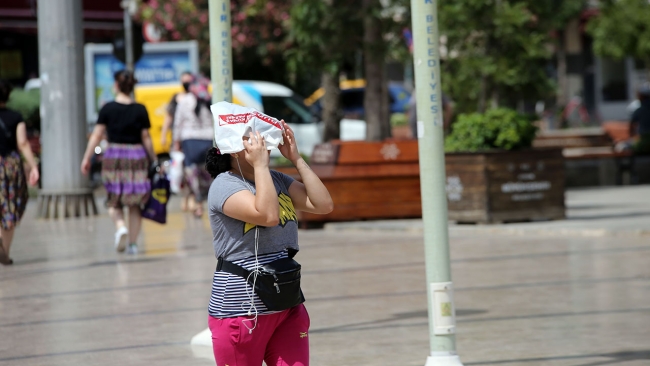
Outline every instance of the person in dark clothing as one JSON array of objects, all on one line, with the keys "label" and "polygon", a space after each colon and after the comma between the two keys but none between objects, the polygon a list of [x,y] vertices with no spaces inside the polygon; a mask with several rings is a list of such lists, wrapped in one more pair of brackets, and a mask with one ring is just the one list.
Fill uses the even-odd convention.
[{"label": "person in dark clothing", "polygon": [[[109,142],[102,161],[102,179],[107,192],[107,207],[116,227],[115,247],[118,252],[122,252],[126,249],[127,239],[129,244],[128,251],[131,255],[137,253],[137,240],[141,226],[141,208],[148,200],[151,190],[151,186],[148,174],[151,163],[156,160],[149,132],[150,124],[148,114],[144,106],[134,102],[130,96],[134,88],[136,81],[131,71],[122,70],[115,73],[115,86],[118,91],[115,100],[104,105],[100,110],[97,123],[89,140],[81,166],[82,173],[87,175],[90,170],[90,161],[93,151],[105,133]],[[125,222],[123,209],[124,205],[129,208],[128,229]]]},{"label": "person in dark clothing", "polygon": [[632,115],[630,128],[633,141],[632,145],[632,149],[635,153],[646,154],[650,153],[650,82],[646,82],[638,89],[638,98],[640,102],[640,107],[634,111]]},{"label": "person in dark clothing", "polygon": [[[9,256],[9,252],[12,242],[15,228],[20,221],[24,213],[28,198],[27,183],[33,186],[39,181],[39,170],[27,139],[26,126],[21,114],[6,108],[6,104],[12,89],[9,83],[0,80],[0,236],[0,264],[10,265],[14,262]],[[30,168],[27,178],[25,175],[21,153]]]}]

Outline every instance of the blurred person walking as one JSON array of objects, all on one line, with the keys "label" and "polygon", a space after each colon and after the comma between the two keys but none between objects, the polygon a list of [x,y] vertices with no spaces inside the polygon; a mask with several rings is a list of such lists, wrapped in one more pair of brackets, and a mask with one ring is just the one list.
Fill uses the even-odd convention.
[{"label": "blurred person walking", "polygon": [[[281,154],[296,166],[302,182],[269,168],[269,152],[259,131],[244,139],[244,152],[223,155],[217,147],[210,150],[207,159],[207,169],[215,179],[211,186],[208,199],[210,221],[213,233],[213,245],[218,264],[214,274],[208,321],[213,341],[213,349],[217,365],[261,366],[263,361],[270,366],[309,366],[309,346],[308,331],[310,322],[302,294],[286,288],[292,282],[282,282],[282,275],[275,271],[275,289],[291,299],[289,307],[280,306],[281,310],[271,310],[250,283],[260,283],[267,267],[291,258],[298,252],[298,227],[296,209],[322,215],[332,211],[333,203],[328,190],[299,154],[293,131],[283,120],[284,144],[279,147]],[[237,276],[227,269],[234,267],[245,273]]]},{"label": "blurred person walking", "polygon": [[650,154],[650,82],[646,82],[640,86],[637,92],[639,103],[639,107],[632,113],[630,128],[630,134],[633,140],[632,147],[633,151],[637,154]]},{"label": "blurred person walking", "polygon": [[[168,132],[174,128],[174,118],[178,104],[182,98],[189,94],[190,85],[191,85],[194,79],[193,75],[189,71],[185,71],[180,76],[180,81],[183,88],[183,91],[173,95],[167,106],[165,117],[162,128],[161,141],[160,140],[162,147],[167,146]],[[181,202],[181,209],[183,212],[195,210],[194,199],[192,192],[190,192],[183,195]],[[184,175],[181,179],[181,186],[187,186],[188,184]],[[172,149],[174,145],[172,141]]]},{"label": "blurred person walking", "polygon": [[[21,114],[6,108],[6,104],[9,98],[12,88],[8,82],[0,80],[0,237],[0,264],[7,265],[13,264],[13,260],[9,256],[10,248],[12,244],[15,229],[24,214],[28,198],[27,183],[33,186],[39,181],[39,171],[29,143],[27,139],[26,126]],[[26,179],[21,153],[30,167],[28,176]]]},{"label": "blurred person walking", "polygon": [[205,169],[205,164],[207,151],[213,146],[214,133],[213,118],[209,108],[211,98],[208,92],[208,79],[201,77],[193,76],[188,88],[189,92],[179,97],[174,116],[174,127],[173,131],[174,149],[184,152],[184,176],[195,202],[194,216],[200,218],[203,214],[203,201],[206,200],[212,179]]},{"label": "blurred person walking", "polygon": [[174,123],[174,119],[177,107],[178,104],[183,97],[189,94],[189,90],[191,85],[194,80],[193,74],[188,71],[186,71],[180,74],[180,81],[184,91],[174,94],[171,99],[167,105],[165,117],[162,128],[161,143],[163,146],[167,144],[167,137],[169,130],[173,131]]},{"label": "blurred person walking", "polygon": [[[141,227],[141,208],[150,196],[151,186],[148,174],[151,163],[156,160],[149,132],[150,123],[147,111],[142,104],[135,103],[131,97],[136,81],[131,71],[121,70],[114,74],[116,93],[115,100],[104,105],[99,112],[98,120],[89,140],[81,165],[82,174],[88,174],[90,167],[90,159],[95,148],[105,133],[107,134],[108,145],[103,158],[101,177],[107,192],[107,205],[110,216],[114,222],[116,229],[114,245],[117,251],[122,253],[126,248],[128,239],[128,253],[133,254],[137,253],[137,240]],[[123,207],[128,206],[128,228],[125,221]]]}]

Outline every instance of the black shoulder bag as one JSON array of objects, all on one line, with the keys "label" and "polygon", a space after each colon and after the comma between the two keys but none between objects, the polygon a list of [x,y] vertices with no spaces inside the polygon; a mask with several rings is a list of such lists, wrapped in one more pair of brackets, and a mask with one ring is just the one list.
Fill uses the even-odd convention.
[{"label": "black shoulder bag", "polygon": [[223,271],[245,278],[269,310],[276,311],[285,310],[300,304],[306,301],[300,288],[301,270],[301,265],[292,258],[283,258],[261,266],[254,285],[253,280],[254,275],[251,275],[251,271],[247,270],[240,266],[225,260],[218,258],[217,271]]}]

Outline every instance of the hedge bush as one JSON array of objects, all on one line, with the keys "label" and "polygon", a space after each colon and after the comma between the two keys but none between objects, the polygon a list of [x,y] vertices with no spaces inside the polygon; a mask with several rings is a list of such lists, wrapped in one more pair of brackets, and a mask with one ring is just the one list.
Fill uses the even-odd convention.
[{"label": "hedge bush", "polygon": [[513,110],[504,108],[490,109],[485,114],[476,113],[459,115],[456,122],[452,126],[452,131],[445,141],[445,150],[449,152],[473,152],[497,149],[506,150],[514,150],[531,146],[537,130],[530,118]]}]

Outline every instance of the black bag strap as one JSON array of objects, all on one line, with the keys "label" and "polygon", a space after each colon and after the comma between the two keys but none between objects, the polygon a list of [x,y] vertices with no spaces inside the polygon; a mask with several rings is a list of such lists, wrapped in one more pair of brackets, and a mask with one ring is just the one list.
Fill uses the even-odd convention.
[{"label": "black bag strap", "polygon": [[7,128],[2,119],[1,117],[0,120],[0,128],[7,139],[10,139],[11,137],[11,133]]},{"label": "black bag strap", "polygon": [[225,260],[219,256],[216,271],[222,271],[227,272],[247,279],[251,272],[242,267],[231,262]]}]

